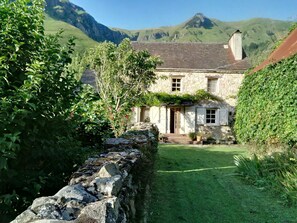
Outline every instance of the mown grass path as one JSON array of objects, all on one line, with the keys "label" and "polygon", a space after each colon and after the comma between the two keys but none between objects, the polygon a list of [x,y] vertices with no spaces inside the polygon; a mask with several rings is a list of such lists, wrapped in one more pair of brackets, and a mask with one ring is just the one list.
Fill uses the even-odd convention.
[{"label": "mown grass path", "polygon": [[191,146],[169,145],[160,145],[155,167],[155,174],[152,186],[152,191],[151,204],[149,210],[149,223],[177,223],[181,222],[200,223],[285,223],[297,223],[297,208],[291,208],[285,207],[270,193],[262,190],[250,185],[246,185],[236,174],[233,160],[233,156],[246,153],[246,149],[236,146],[219,146],[207,147]]}]

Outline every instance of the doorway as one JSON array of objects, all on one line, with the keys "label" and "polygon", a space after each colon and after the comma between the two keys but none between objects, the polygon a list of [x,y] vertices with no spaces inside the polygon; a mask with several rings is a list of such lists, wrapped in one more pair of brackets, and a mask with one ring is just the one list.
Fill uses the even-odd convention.
[{"label": "doorway", "polygon": [[170,111],[170,133],[179,134],[180,132],[180,115],[181,109],[179,108],[171,108]]}]

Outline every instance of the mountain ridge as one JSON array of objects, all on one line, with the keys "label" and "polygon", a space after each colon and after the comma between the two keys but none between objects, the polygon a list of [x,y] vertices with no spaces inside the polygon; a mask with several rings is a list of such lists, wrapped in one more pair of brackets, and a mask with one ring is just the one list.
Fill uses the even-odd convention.
[{"label": "mountain ridge", "polygon": [[45,11],[48,15],[55,19],[63,21],[70,24],[75,27],[79,28],[81,30],[91,38],[94,40],[99,42],[107,40],[115,43],[119,43],[125,38],[130,38],[126,34],[119,31],[113,30],[102,24],[98,22],[81,7],[78,6],[72,3],[67,0],[46,0],[46,4]]},{"label": "mountain ridge", "polygon": [[46,0],[47,4],[46,9],[46,13],[55,19],[66,22],[78,28],[91,38],[97,42],[110,41],[119,44],[124,38],[128,38],[133,41],[154,42],[192,42],[213,43],[211,42],[221,43],[225,42],[227,43],[232,33],[238,29],[242,32],[244,49],[249,57],[255,58],[255,63],[267,54],[274,45],[287,34],[292,22],[262,18],[253,18],[248,20],[225,22],[215,19],[206,17],[201,13],[197,13],[186,21],[174,26],[164,26],[160,27],[136,30],[128,30],[117,28],[110,28],[99,23],[82,8],[66,0]]}]

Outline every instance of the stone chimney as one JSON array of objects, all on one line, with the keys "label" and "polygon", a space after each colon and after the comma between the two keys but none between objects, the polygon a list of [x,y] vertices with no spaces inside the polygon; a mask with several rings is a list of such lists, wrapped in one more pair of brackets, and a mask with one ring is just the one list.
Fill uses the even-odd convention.
[{"label": "stone chimney", "polygon": [[229,45],[231,49],[234,56],[235,60],[242,60],[243,58],[242,40],[242,33],[238,30],[234,32],[229,41]]}]

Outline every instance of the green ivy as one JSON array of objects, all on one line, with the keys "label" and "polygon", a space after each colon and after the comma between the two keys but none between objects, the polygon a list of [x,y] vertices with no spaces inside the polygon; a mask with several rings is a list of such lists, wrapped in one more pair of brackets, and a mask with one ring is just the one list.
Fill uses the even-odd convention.
[{"label": "green ivy", "polygon": [[151,92],[146,94],[142,97],[138,103],[138,106],[154,106],[171,105],[175,105],[192,104],[205,100],[221,101],[221,99],[216,96],[215,96],[204,90],[199,90],[194,94],[172,94],[161,92],[157,93],[153,93]]},{"label": "green ivy", "polygon": [[243,143],[255,143],[264,145],[277,144],[289,145],[291,147],[296,146],[297,138],[297,55],[274,64],[269,66],[255,73],[246,75],[241,88],[240,87],[236,118],[235,129],[238,140]]}]

